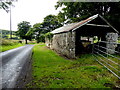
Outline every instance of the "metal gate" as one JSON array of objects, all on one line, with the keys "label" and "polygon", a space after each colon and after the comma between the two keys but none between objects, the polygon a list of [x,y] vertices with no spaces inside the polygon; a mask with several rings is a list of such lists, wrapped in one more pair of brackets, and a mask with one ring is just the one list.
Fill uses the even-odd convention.
[{"label": "metal gate", "polygon": [[[114,44],[114,42],[101,41],[94,44],[93,45],[92,53],[94,58],[95,58],[96,62],[97,61],[106,68],[117,77],[120,79],[120,35],[117,43],[117,46],[115,50],[111,49],[108,49],[106,46],[107,43],[110,43]],[[111,51],[115,52],[113,53],[115,54],[110,54],[107,52],[108,50]]]}]

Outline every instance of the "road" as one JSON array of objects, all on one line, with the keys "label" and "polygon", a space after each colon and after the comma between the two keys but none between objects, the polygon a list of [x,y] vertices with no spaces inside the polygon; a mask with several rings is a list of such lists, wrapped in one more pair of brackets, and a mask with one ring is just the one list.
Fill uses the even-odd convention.
[{"label": "road", "polygon": [[17,87],[16,85],[20,84],[21,81],[19,80],[22,79],[23,75],[24,77],[25,75],[28,71],[27,69],[29,69],[29,65],[31,61],[32,49],[34,45],[27,45],[13,49],[0,53],[0,57],[2,57],[2,58],[0,62],[2,62],[2,67],[1,65],[0,70],[2,70],[2,79],[0,79],[1,80],[3,81],[0,83],[0,85],[2,85],[2,88],[13,88]]}]

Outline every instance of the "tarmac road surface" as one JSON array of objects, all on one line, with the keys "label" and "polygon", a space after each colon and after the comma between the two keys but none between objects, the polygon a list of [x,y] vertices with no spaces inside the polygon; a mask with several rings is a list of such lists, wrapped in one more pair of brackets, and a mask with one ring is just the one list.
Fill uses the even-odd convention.
[{"label": "tarmac road surface", "polygon": [[31,60],[32,50],[32,49],[34,45],[26,45],[24,46],[13,49],[0,53],[0,57],[2,57],[1,61],[0,59],[0,64],[2,61],[2,67],[1,65],[0,69],[2,72],[2,77],[0,77],[0,80],[2,80],[2,82],[0,82],[0,84],[2,87],[3,88],[15,88],[17,84],[17,83],[21,82],[17,80],[21,80],[19,78],[26,74],[28,70],[26,69],[29,69],[29,65]]}]

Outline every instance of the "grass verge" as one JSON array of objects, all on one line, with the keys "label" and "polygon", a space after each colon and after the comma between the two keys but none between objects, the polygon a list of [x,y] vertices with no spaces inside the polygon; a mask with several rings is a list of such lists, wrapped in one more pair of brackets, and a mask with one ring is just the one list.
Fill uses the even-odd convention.
[{"label": "grass verge", "polygon": [[0,38],[0,52],[1,52],[15,48],[19,47],[25,45],[20,43],[19,44],[19,40],[15,40],[7,39]]},{"label": "grass verge", "polygon": [[33,53],[32,76],[32,81],[25,86],[28,88],[115,88],[119,87],[120,82],[119,82],[118,78],[117,78],[105,68],[96,62],[93,58],[91,54],[81,55],[81,57],[76,60],[67,60],[62,57],[61,57],[55,53],[55,52],[46,48],[44,44],[40,44],[42,45],[38,45],[34,46]]},{"label": "grass verge", "polygon": [[0,52],[6,51],[12,49],[25,45],[23,44],[14,44],[16,45],[11,45],[3,46],[5,45],[0,46],[0,50],[1,48]]}]

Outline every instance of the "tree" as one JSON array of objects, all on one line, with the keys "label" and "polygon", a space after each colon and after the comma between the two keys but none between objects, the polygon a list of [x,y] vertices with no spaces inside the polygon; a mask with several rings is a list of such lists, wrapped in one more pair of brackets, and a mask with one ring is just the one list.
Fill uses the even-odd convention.
[{"label": "tree", "polygon": [[13,2],[5,2],[1,1],[0,4],[0,9],[3,9],[8,12],[8,10],[10,6],[12,3]]},{"label": "tree", "polygon": [[22,23],[21,21],[18,25],[18,29],[17,34],[18,35],[23,39],[25,39],[27,45],[27,40],[31,40],[29,33],[28,35],[26,35],[30,28],[31,27],[30,22],[24,21]]},{"label": "tree", "polygon": [[120,2],[91,2],[93,3],[87,2],[57,2],[56,9],[60,8],[58,7],[63,7],[61,12],[64,13],[60,15],[64,15],[66,18],[64,22],[70,23],[73,22],[81,21],[81,20],[93,15],[98,14],[99,14],[106,18],[112,25],[116,26],[116,29],[117,27],[119,31],[120,16],[119,9],[120,11]]},{"label": "tree", "polygon": [[66,21],[65,14],[66,13],[63,13],[60,11],[57,16],[59,23],[61,23],[62,27],[65,23],[64,21]]},{"label": "tree", "polygon": [[34,38],[38,41],[36,42],[39,43],[39,37],[44,28],[43,27],[42,23],[37,23],[33,25],[33,32],[36,37]]},{"label": "tree", "polygon": [[59,21],[58,17],[54,15],[49,15],[45,17],[43,22],[44,32],[46,33],[51,31],[62,26],[62,25]]},{"label": "tree", "polygon": [[36,39],[39,44],[40,41],[44,42],[45,40],[44,41],[45,37],[44,34],[49,32],[53,30],[62,26],[62,25],[59,20],[58,17],[58,16],[53,15],[49,15],[45,17],[43,22],[41,23],[37,23],[33,25],[33,31],[36,36]]},{"label": "tree", "polygon": [[13,2],[18,0],[7,0],[5,1],[1,0],[0,3],[0,9],[4,9],[7,13],[9,10],[10,6],[13,6]]},{"label": "tree", "polygon": [[29,31],[25,34],[28,39],[29,40],[33,40],[31,39],[35,38],[33,28],[29,28]]}]

